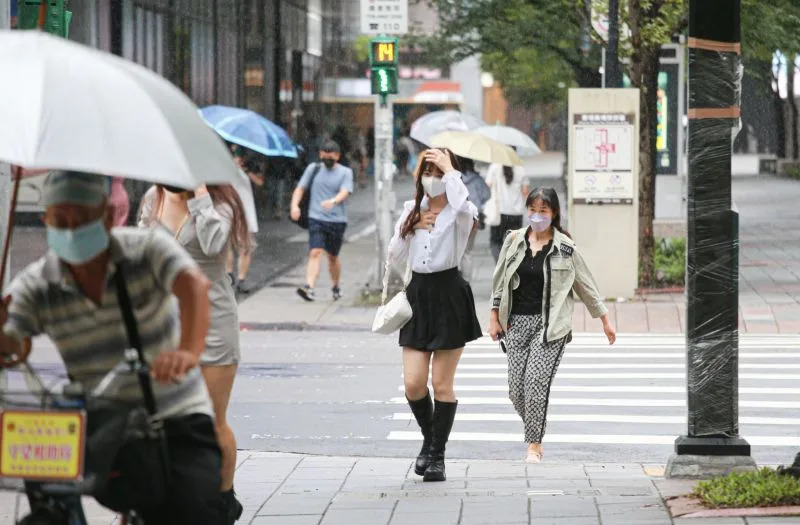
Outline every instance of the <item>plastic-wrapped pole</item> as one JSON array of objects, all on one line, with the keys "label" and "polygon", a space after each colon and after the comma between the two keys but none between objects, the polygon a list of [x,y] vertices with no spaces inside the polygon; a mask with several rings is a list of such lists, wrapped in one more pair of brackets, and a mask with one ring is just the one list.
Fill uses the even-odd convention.
[{"label": "plastic-wrapped pole", "polygon": [[687,283],[687,335],[688,435],[677,439],[676,454],[724,456],[750,456],[750,446],[738,437],[738,213],[732,209],[731,174],[732,129],[738,126],[740,113],[741,76],[740,0],[718,0],[714,2],[692,0],[690,6],[689,71],[689,149]]}]

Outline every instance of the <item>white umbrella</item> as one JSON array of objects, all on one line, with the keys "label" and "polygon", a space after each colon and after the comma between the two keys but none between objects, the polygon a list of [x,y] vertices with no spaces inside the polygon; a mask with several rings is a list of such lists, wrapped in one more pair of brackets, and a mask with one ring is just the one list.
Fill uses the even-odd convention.
[{"label": "white umbrella", "polygon": [[411,126],[410,137],[426,145],[431,146],[431,141],[434,135],[447,131],[470,131],[486,125],[484,121],[476,117],[456,111],[450,110],[437,111],[426,114],[416,120]]},{"label": "white umbrella", "polygon": [[482,162],[499,164],[507,166],[522,165],[520,158],[510,147],[479,134],[473,132],[453,131],[447,131],[433,137],[431,146],[446,148],[459,156]]},{"label": "white umbrella", "polygon": [[36,31],[0,31],[0,160],[27,168],[70,169],[101,174],[108,174],[190,188],[207,183],[233,183],[238,175],[230,153],[222,141],[202,119],[196,106],[177,87],[148,69],[112,55]]},{"label": "white umbrella", "polygon": [[508,126],[496,125],[494,126],[485,126],[475,129],[475,132],[490,138],[498,142],[517,148],[517,153],[521,156],[533,156],[541,153],[541,150],[533,139],[518,129]]}]

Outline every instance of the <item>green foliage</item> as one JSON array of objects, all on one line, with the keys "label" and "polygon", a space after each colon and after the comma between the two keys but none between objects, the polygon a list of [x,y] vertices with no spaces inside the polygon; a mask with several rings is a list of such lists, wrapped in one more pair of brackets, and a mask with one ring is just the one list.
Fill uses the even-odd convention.
[{"label": "green foliage", "polygon": [[800,481],[791,476],[777,474],[774,470],[766,468],[754,472],[734,473],[729,475],[698,483],[694,491],[693,495],[701,499],[705,505],[715,508],[729,508],[762,507],[800,504]]},{"label": "green foliage", "polygon": [[668,286],[683,286],[685,282],[686,246],[686,240],[682,238],[675,238],[671,239],[661,239],[656,243],[655,258],[656,279],[660,284]]},{"label": "green foliage", "polygon": [[358,62],[369,62],[369,45],[371,37],[370,35],[360,35],[353,41],[352,46],[353,52],[355,57]]}]

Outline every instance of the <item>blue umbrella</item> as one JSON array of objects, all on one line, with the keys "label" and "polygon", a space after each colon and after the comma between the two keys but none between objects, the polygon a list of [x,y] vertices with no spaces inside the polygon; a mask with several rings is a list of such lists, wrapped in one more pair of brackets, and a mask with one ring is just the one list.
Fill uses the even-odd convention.
[{"label": "blue umbrella", "polygon": [[267,156],[280,156],[292,158],[297,158],[297,148],[285,130],[259,114],[249,110],[238,108],[216,105],[201,108],[200,113],[205,120],[223,139],[263,154]]}]

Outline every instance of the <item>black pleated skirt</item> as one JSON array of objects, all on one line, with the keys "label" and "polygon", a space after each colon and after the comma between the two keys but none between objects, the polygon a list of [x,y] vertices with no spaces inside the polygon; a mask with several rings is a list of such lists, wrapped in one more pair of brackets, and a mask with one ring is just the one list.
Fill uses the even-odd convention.
[{"label": "black pleated skirt", "polygon": [[406,291],[407,297],[413,312],[411,320],[399,331],[399,346],[426,351],[458,349],[464,347],[466,343],[482,337],[482,331],[476,315],[474,299],[470,285],[461,276],[456,267],[449,270],[428,274],[414,273]]}]

